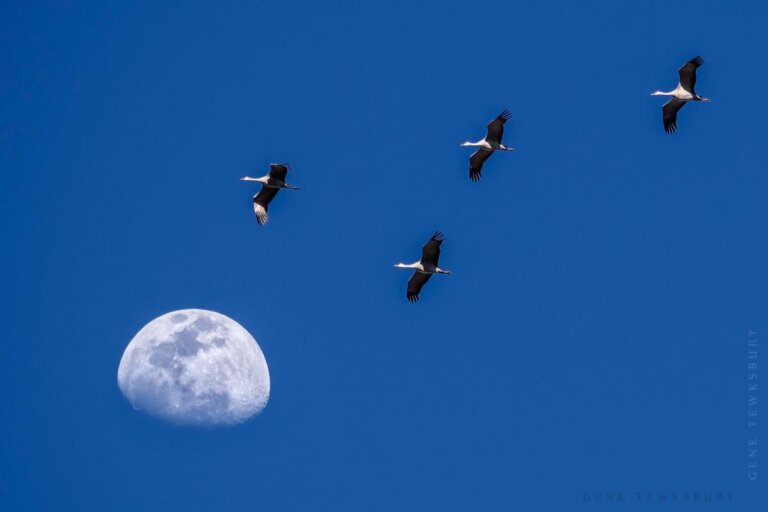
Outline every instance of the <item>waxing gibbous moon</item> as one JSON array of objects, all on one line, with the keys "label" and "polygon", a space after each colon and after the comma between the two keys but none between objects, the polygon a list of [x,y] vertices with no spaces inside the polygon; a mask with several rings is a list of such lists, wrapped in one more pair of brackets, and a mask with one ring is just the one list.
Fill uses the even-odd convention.
[{"label": "waxing gibbous moon", "polygon": [[121,359],[118,371],[118,386],[135,409],[176,424],[210,426],[240,423],[260,412],[266,405],[270,392],[270,381],[267,363],[257,342],[241,325],[224,315],[211,311],[196,309],[186,309],[168,313],[153,320],[140,330],[128,345]]}]

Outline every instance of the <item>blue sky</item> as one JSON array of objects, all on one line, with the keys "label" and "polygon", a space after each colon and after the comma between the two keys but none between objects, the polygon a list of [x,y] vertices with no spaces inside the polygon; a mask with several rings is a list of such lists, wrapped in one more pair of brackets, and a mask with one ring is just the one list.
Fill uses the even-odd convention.
[{"label": "blue sky", "polygon": [[[764,480],[747,481],[746,333],[768,334],[768,212],[766,206],[764,66],[766,5],[759,2],[683,2],[674,11],[664,2],[448,2],[178,2],[156,3],[62,2],[42,6],[13,1],[0,4],[0,229],[3,237],[0,341],[0,505],[3,510],[297,510],[655,510],[674,506],[636,500],[634,492],[731,492],[731,503],[676,503],[673,510],[758,511],[768,506]],[[273,396],[261,417],[235,428],[201,431],[168,426],[134,411],[116,387],[117,364],[128,341],[151,318],[181,308],[206,308],[231,316],[256,336],[269,362]],[[696,89],[713,103],[688,105],[680,113],[678,134],[664,135],[656,89],[673,89],[678,66],[699,53],[705,58]],[[271,161],[292,162],[291,179],[302,191],[277,196],[268,227],[257,226],[250,204],[255,188],[237,178],[257,174]],[[431,279],[416,306],[405,301],[406,272],[391,265],[414,259],[435,228],[446,234],[441,263],[455,274]],[[504,139],[519,151],[492,156],[477,184],[468,181],[466,140],[483,137],[486,122],[506,107],[513,112]],[[595,503],[602,492],[626,493],[625,503]]]}]

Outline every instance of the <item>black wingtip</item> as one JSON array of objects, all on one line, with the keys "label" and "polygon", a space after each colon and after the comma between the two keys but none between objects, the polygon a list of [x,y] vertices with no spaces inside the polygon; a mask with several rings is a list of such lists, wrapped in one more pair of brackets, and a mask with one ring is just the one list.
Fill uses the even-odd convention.
[{"label": "black wingtip", "polygon": [[477,182],[479,181],[481,177],[481,173],[480,172],[470,171],[470,180],[473,182]]},{"label": "black wingtip", "polygon": [[497,117],[507,121],[510,118],[511,114],[511,113],[508,109],[504,109],[500,115]]},{"label": "black wingtip", "polygon": [[411,303],[417,303],[419,300],[419,296],[418,294],[414,294],[408,293],[407,296],[408,301]]},{"label": "black wingtip", "polygon": [[431,239],[433,241],[443,241],[444,239],[444,237],[440,230],[436,230]]},{"label": "black wingtip", "polygon": [[695,57],[688,62],[694,64],[700,66],[704,63],[704,59],[700,56],[697,56]]},{"label": "black wingtip", "polygon": [[674,134],[677,129],[676,123],[669,123],[664,125],[664,129],[667,134]]}]

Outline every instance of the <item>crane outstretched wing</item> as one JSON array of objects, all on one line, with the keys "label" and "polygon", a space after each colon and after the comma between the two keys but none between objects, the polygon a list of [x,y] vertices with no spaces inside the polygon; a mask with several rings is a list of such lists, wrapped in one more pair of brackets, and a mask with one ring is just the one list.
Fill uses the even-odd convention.
[{"label": "crane outstretched wing", "polygon": [[671,100],[664,104],[662,108],[664,129],[666,133],[674,133],[677,128],[677,113],[687,102],[673,97]]},{"label": "crane outstretched wing", "polygon": [[505,123],[510,117],[510,112],[506,109],[487,125],[487,130],[486,141],[492,142],[501,143]]},{"label": "crane outstretched wing", "polygon": [[265,225],[268,220],[268,207],[270,203],[278,193],[279,189],[275,188],[271,188],[263,185],[261,189],[253,198],[253,206],[257,219],[258,225]]},{"label": "crane outstretched wing", "polygon": [[678,70],[681,86],[689,92],[693,94],[695,93],[696,76],[696,71],[704,62],[701,56],[696,56]]},{"label": "crane outstretched wing", "polygon": [[438,262],[440,254],[440,247],[444,239],[442,233],[438,230],[422,248],[422,255],[421,262],[424,263],[438,266]]},{"label": "crane outstretched wing", "polygon": [[419,301],[419,295],[421,290],[426,283],[430,278],[432,274],[426,274],[418,272],[414,272],[414,273],[408,282],[407,291],[407,297],[408,301],[414,303]]},{"label": "crane outstretched wing", "polygon": [[482,169],[484,163],[494,152],[483,148],[480,148],[472,154],[470,158],[469,173],[470,178],[472,182],[480,181]]},{"label": "crane outstretched wing", "polygon": [[271,163],[270,166],[270,172],[269,174],[271,178],[276,179],[284,182],[289,168],[289,166],[287,163],[282,164],[278,163]]}]

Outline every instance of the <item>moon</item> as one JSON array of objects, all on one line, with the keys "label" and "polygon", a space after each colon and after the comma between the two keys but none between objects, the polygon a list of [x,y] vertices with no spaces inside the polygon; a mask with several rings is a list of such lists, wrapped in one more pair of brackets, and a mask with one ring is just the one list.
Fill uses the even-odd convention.
[{"label": "moon", "polygon": [[154,319],[141,329],[129,343],[121,359],[117,374],[119,388],[135,409],[176,424],[206,426],[229,425],[243,422],[262,411],[268,402],[270,391],[270,379],[266,360],[256,340],[239,324],[225,315],[201,309],[186,309],[171,312]]}]

